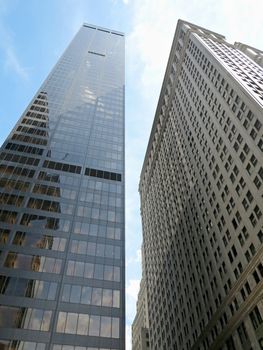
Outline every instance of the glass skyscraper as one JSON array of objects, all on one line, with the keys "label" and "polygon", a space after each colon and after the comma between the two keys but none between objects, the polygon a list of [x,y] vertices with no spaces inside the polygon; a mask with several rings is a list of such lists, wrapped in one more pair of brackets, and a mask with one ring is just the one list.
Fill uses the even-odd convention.
[{"label": "glass skyscraper", "polygon": [[125,284],[124,245],[124,53],[124,37],[122,33],[90,25],[84,24],[41,87],[4,143],[0,151],[0,241],[1,245],[0,268],[0,349],[39,350],[109,350],[125,349],[125,311],[124,288]]}]

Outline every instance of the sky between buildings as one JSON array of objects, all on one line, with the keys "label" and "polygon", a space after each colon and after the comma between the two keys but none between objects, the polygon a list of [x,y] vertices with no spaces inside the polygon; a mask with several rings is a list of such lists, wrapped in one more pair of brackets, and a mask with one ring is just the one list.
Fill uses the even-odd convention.
[{"label": "sky between buildings", "polygon": [[131,350],[131,325],[136,311],[136,301],[141,273],[140,245],[142,240],[138,188],[139,178],[151,128],[171,45],[177,21],[180,18],[225,35],[229,42],[239,41],[263,50],[263,0],[88,0],[0,0],[0,143],[1,145],[41,84],[82,24],[84,22],[125,32],[126,36],[126,267],[126,288],[127,350]]}]

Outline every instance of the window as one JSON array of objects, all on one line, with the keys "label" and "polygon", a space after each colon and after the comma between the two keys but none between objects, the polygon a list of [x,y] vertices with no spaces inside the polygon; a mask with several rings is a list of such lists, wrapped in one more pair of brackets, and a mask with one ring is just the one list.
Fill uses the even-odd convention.
[{"label": "window", "polygon": [[261,219],[260,218],[262,215],[262,213],[259,207],[258,206],[257,204],[254,209],[254,211],[256,215],[257,219]]},{"label": "window", "polygon": [[0,328],[18,328],[34,330],[47,331],[49,330],[50,323],[52,311],[37,309],[27,308],[26,310],[23,308],[3,306],[0,306]]},{"label": "window", "polygon": [[256,306],[250,314],[249,313],[250,319],[255,330],[262,324],[262,318],[259,310],[257,306]]},{"label": "window", "polygon": [[227,340],[226,342],[227,350],[236,350],[236,349],[233,338],[232,337],[231,335]]},{"label": "window", "polygon": [[260,282],[260,278],[257,271],[255,271],[253,272],[253,276],[254,278],[256,283],[258,284]]},{"label": "window", "polygon": [[261,243],[263,243],[263,234],[262,230],[260,230],[257,235],[260,242]]},{"label": "window", "polygon": [[118,319],[109,317],[84,314],[70,313],[63,312],[59,312],[59,315],[56,328],[57,332],[62,333],[74,334],[85,335],[110,337],[115,338],[119,337],[119,328],[116,332],[115,325]]},{"label": "window", "polygon": [[244,323],[243,324],[243,321],[237,329],[239,337],[241,344],[245,344],[247,342],[248,336]]}]

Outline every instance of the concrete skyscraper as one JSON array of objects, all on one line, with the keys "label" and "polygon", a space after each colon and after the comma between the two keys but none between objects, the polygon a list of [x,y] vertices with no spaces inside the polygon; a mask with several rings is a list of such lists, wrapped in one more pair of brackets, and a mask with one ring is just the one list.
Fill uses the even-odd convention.
[{"label": "concrete skyscraper", "polygon": [[118,350],[125,348],[125,309],[124,288],[125,284],[124,243],[124,37],[122,33],[90,25],[84,24],[41,87],[4,143],[0,151],[0,241],[1,245],[0,270],[0,349],[45,350]]},{"label": "concrete skyscraper", "polygon": [[132,327],[132,350],[149,350],[149,329],[148,308],[147,293],[145,275],[145,269],[143,249],[142,250],[142,276],[140,284],[140,287],[138,295],[136,316],[133,322]]},{"label": "concrete skyscraper", "polygon": [[262,52],[240,43],[229,44],[222,35],[180,20],[175,34],[140,179],[141,208],[143,229],[143,241],[149,317],[150,350],[223,349],[263,349],[263,232],[262,228],[263,158],[262,126],[263,122],[263,85]]}]

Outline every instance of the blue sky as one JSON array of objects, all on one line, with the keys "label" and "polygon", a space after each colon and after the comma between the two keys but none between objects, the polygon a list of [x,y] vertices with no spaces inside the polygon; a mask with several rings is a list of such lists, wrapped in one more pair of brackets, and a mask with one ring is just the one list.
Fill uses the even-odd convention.
[{"label": "blue sky", "polygon": [[1,145],[8,134],[53,66],[83,22],[89,23],[121,31],[126,33],[126,193],[126,260],[127,270],[126,274],[127,334],[127,350],[130,350],[130,326],[135,315],[136,299],[141,274],[140,267],[141,226],[139,205],[138,185],[140,172],[147,144],[169,52],[177,21],[181,18],[226,35],[229,42],[240,41],[263,50],[263,22],[262,18],[263,8],[263,0],[97,0],[0,0],[0,141]]}]

